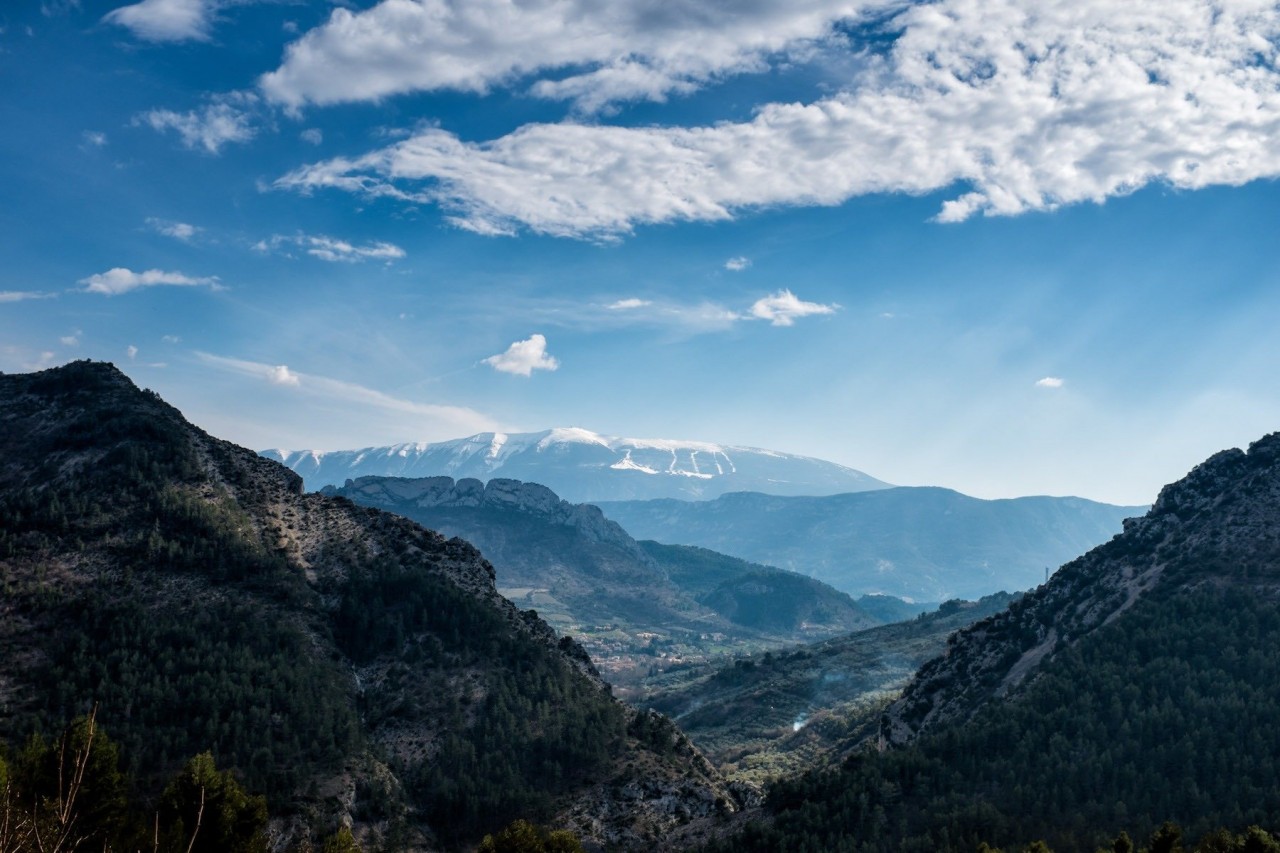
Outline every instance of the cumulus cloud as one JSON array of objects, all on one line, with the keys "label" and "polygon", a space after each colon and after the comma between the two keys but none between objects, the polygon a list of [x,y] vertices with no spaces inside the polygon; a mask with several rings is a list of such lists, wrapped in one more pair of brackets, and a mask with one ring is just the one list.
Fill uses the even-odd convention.
[{"label": "cumulus cloud", "polygon": [[769,321],[773,326],[792,326],[797,318],[814,315],[824,315],[834,313],[838,306],[801,301],[788,289],[784,289],[758,300],[750,307],[750,317]]},{"label": "cumulus cloud", "polygon": [[1035,386],[1040,388],[1055,389],[1061,388],[1064,384],[1064,380],[1058,377],[1048,376],[1035,381]]},{"label": "cumulus cloud", "polygon": [[133,123],[146,125],[159,132],[173,131],[177,132],[184,146],[190,149],[202,149],[210,154],[218,154],[225,144],[247,142],[256,135],[256,129],[252,124],[250,112],[246,108],[254,103],[255,99],[253,95],[226,95],[198,109],[181,113],[165,109],[156,109],[145,112],[135,118]]},{"label": "cumulus cloud", "polygon": [[82,334],[80,330],[76,330],[73,334],[59,337],[59,342],[64,346],[72,347],[80,345],[80,335]]},{"label": "cumulus cloud", "polygon": [[284,365],[278,365],[270,368],[266,374],[266,378],[270,383],[278,385],[299,386],[301,383],[299,376]]},{"label": "cumulus cloud", "polygon": [[[197,358],[214,368],[250,377],[332,403],[400,415],[407,415],[414,419],[433,422],[437,428],[456,434],[467,434],[498,429],[499,425],[487,416],[469,408],[420,402],[396,397],[368,387],[313,374],[299,373],[283,366],[196,352]],[[295,381],[279,382],[281,376],[292,377]]]},{"label": "cumulus cloud", "polygon": [[309,128],[303,130],[299,135],[302,140],[313,145],[320,145],[323,141],[323,132],[317,128]]},{"label": "cumulus cloud", "polygon": [[218,3],[214,0],[143,0],[141,2],[115,9],[104,16],[103,21],[127,28],[139,39],[155,42],[176,42],[196,40],[207,40]]},{"label": "cumulus cloud", "polygon": [[[751,119],[700,127],[620,126],[572,121],[527,125],[497,139],[472,142],[434,127],[360,157],[334,159],[303,167],[279,179],[277,186],[302,190],[326,188],[440,204],[458,225],[485,234],[511,234],[522,228],[549,235],[616,238],[646,223],[727,220],[742,211],[780,205],[836,205],[861,194],[952,192],[936,219],[952,223],[977,215],[1012,215],[1123,195],[1156,181],[1185,190],[1280,176],[1280,11],[1273,3],[1249,0],[1226,4],[1195,0],[1131,4],[1120,10],[1108,0],[1044,3],[1031,0],[940,0],[905,8],[887,26],[898,35],[883,55],[868,56],[840,91],[812,102],[763,104]],[[338,10],[329,24],[294,45],[279,72],[263,81],[271,96],[289,103],[342,100],[400,91],[389,84],[360,89],[371,75],[335,76],[346,89],[325,89],[318,74],[342,43],[338,35],[373,38],[382,19]],[[509,61],[499,74],[458,65],[456,87],[478,88],[513,72]],[[415,21],[425,4],[389,0],[373,9],[381,17],[401,8]],[[444,59],[422,50],[428,64]]]},{"label": "cumulus cloud", "polygon": [[126,349],[126,354],[130,361],[135,360],[138,354],[139,350],[135,345],[129,345]]},{"label": "cumulus cloud", "polygon": [[737,272],[744,270],[751,266],[751,260],[743,256],[738,256],[729,259],[725,262],[724,266],[726,270]]},{"label": "cumulus cloud", "polygon": [[813,50],[814,45],[838,39],[837,26],[862,19],[867,13],[895,5],[896,0],[792,0],[786,3],[727,0],[709,4],[664,0],[606,3],[590,0],[514,3],[504,0],[384,0],[363,11],[335,8],[328,21],[289,46],[279,68],[261,77],[260,86],[271,100],[290,106],[372,100],[415,91],[455,90],[481,93],[524,76],[552,74],[533,81],[531,92],[542,97],[573,100],[580,109],[595,110],[614,101],[641,99],[663,100],[671,93],[686,93],[709,81],[742,72],[764,70],[770,61]]},{"label": "cumulus cloud", "polygon": [[186,242],[191,241],[202,228],[187,223],[164,220],[152,217],[146,220],[147,224],[158,233]]},{"label": "cumulus cloud", "polygon": [[141,272],[135,272],[127,268],[113,268],[103,273],[95,274],[79,281],[85,292],[111,296],[119,295],[141,288],[157,286],[206,286],[215,290],[222,289],[218,277],[191,277],[179,272],[170,272],[154,269]]},{"label": "cumulus cloud", "polygon": [[384,241],[374,241],[361,245],[323,235],[308,235],[300,233],[291,236],[274,235],[269,239],[260,241],[253,247],[260,252],[279,251],[287,247],[297,247],[309,255],[325,261],[354,263],[369,260],[393,261],[406,257],[406,252],[398,246]]},{"label": "cumulus cloud", "polygon": [[490,365],[498,371],[526,377],[530,377],[534,370],[556,371],[559,366],[559,361],[546,352],[546,338],[541,334],[534,333],[530,338],[512,343],[505,352],[483,359],[482,363]]}]

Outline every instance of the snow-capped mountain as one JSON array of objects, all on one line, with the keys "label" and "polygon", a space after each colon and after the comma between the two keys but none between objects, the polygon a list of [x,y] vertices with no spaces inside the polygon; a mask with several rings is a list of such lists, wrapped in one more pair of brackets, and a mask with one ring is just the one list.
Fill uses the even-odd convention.
[{"label": "snow-capped mountain", "polygon": [[485,480],[500,477],[544,484],[571,502],[659,498],[710,499],[731,491],[753,491],[779,495],[827,495],[885,488],[889,485],[857,470],[826,461],[761,449],[690,441],[609,437],[575,427],[520,434],[483,433],[465,438],[437,443],[412,443],[335,452],[268,450],[261,453],[286,465],[302,476],[308,488],[313,490],[369,475],[410,477],[445,476]]}]

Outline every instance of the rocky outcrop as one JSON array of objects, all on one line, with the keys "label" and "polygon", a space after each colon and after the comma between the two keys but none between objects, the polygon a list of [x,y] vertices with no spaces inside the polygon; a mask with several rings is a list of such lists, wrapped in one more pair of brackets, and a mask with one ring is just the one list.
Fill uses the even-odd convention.
[{"label": "rocky outcrop", "polygon": [[550,489],[540,484],[502,478],[490,479],[487,484],[472,478],[455,479],[439,476],[416,479],[389,477],[364,477],[347,481],[341,490],[329,487],[322,491],[329,494],[342,494],[366,505],[394,508],[408,504],[422,508],[482,508],[509,509],[535,516],[548,523],[573,528],[590,541],[632,547],[631,537],[616,523],[607,519],[598,507],[588,504],[573,504],[560,498]]},{"label": "rocky outcrop", "polygon": [[926,664],[884,716],[881,737],[886,745],[905,744],[930,727],[967,719],[986,703],[1012,695],[1029,682],[1047,659],[1116,619],[1148,596],[1206,585],[1247,587],[1253,594],[1280,597],[1280,432],[1253,443],[1247,453],[1237,449],[1218,453],[1191,471],[1185,478],[1164,488],[1146,516],[1126,520],[1122,534],[1062,567],[1050,580],[1004,611],[950,637],[945,654]]}]

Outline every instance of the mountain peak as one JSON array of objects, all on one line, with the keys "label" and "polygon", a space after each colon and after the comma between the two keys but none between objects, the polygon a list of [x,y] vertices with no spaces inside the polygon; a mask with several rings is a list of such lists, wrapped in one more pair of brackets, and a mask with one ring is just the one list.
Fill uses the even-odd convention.
[{"label": "mountain peak", "polygon": [[262,452],[301,474],[313,490],[365,476],[474,478],[485,480],[498,477],[545,484],[567,500],[575,502],[653,498],[711,499],[727,492],[750,491],[791,495],[827,495],[885,488],[889,485],[855,469],[817,459],[763,449],[684,440],[628,438],[602,435],[580,427],[561,427],[530,433],[483,433],[444,442],[403,444],[332,452],[270,450]]}]

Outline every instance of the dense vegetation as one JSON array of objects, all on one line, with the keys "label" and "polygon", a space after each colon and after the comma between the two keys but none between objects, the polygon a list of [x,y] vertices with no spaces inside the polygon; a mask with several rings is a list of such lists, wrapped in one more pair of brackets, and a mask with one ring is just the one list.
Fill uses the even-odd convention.
[{"label": "dense vegetation", "polygon": [[[600,774],[622,746],[626,728],[622,708],[607,694],[576,674],[561,656],[504,630],[496,613],[428,574],[406,571],[388,559],[367,566],[346,585],[333,625],[340,646],[353,660],[367,662],[410,646],[406,659],[429,672],[447,661],[454,667],[473,667],[486,674],[477,699],[450,702],[441,720],[448,733],[439,754],[408,781],[418,801],[429,803],[430,823],[443,828],[447,841],[471,837],[521,816],[540,818],[548,816],[554,798],[574,784]],[[405,704],[428,700],[394,683],[368,696],[366,713],[405,713]]]},{"label": "dense vegetation", "polygon": [[[518,817],[546,818],[556,797],[605,773],[628,743],[624,709],[597,683],[574,668],[582,650],[567,641],[557,649],[534,614],[518,619],[480,591],[466,591],[455,582],[460,571],[481,571],[479,554],[463,543],[451,543],[404,521],[340,501],[300,495],[300,479],[251,453],[199,433],[173,409],[105,365],[76,364],[43,374],[3,378],[0,395],[9,427],[0,437],[0,655],[5,677],[21,687],[0,702],[0,743],[20,744],[61,731],[66,720],[93,707],[118,742],[128,797],[153,806],[173,799],[160,793],[193,754],[228,767],[249,789],[264,794],[271,813],[320,827],[337,795],[317,788],[350,773],[356,780],[355,814],[384,830],[392,847],[426,824],[448,845],[472,841]],[[306,534],[316,545],[310,578],[279,544],[279,525],[293,532],[307,512],[316,516]],[[398,752],[400,731],[419,737],[414,753]],[[385,765],[396,774],[375,783],[364,768]],[[353,667],[374,675],[363,686],[351,677]]]},{"label": "dense vegetation", "polygon": [[976,602],[948,601],[934,611],[903,622],[885,625],[797,648],[735,660],[731,665],[699,674],[691,673],[688,682],[645,697],[646,704],[676,718],[682,728],[727,776],[758,782],[824,765],[878,728],[880,709],[923,662],[944,652],[949,633],[1005,608],[1016,597],[1000,592]]},{"label": "dense vegetation", "polygon": [[1120,619],[1053,658],[1015,701],[991,703],[968,725],[941,729],[900,750],[856,755],[838,770],[777,783],[768,795],[773,823],[755,826],[723,849],[813,851],[971,851],[983,842],[1006,845],[1041,837],[1059,851],[1091,851],[1124,827],[1148,834],[1162,818],[1173,817],[1195,835],[1219,826],[1280,825],[1280,765],[1280,613],[1275,602],[1242,590],[1202,588],[1151,595]]}]

